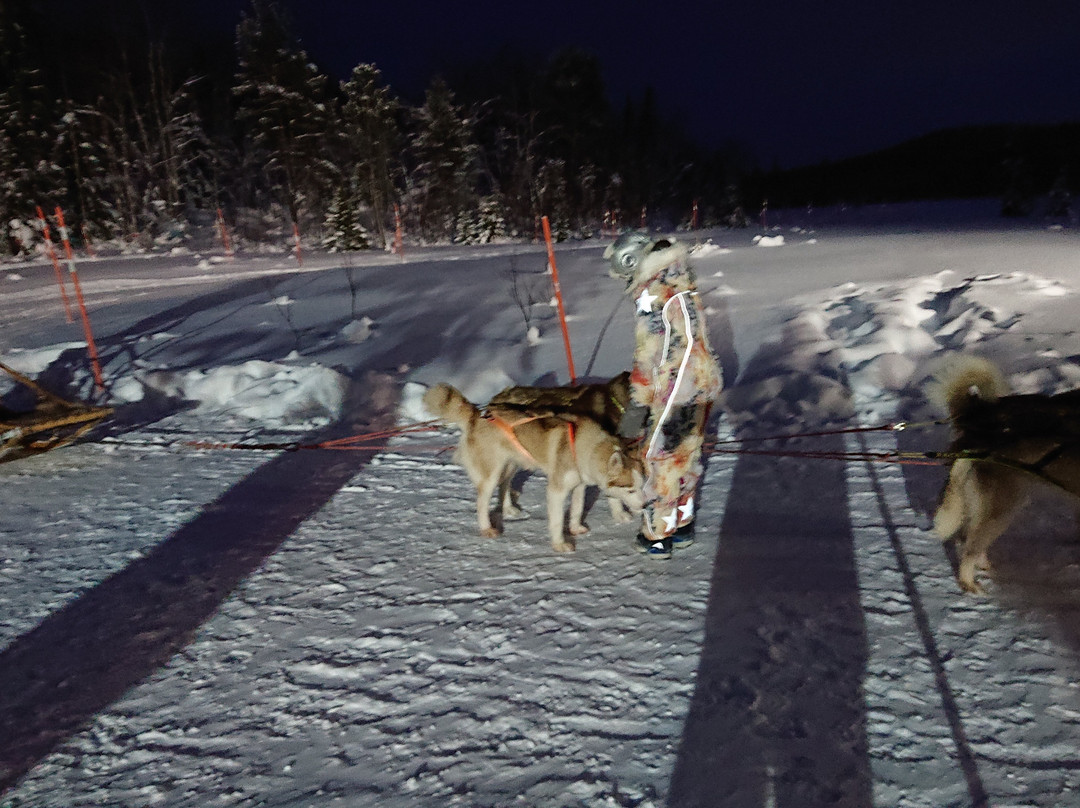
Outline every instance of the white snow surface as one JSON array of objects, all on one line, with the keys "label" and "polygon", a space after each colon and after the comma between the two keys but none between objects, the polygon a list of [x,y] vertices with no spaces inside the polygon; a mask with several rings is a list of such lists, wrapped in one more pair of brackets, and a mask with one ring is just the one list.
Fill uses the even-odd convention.
[{"label": "white snow surface", "polygon": [[[117,408],[93,439],[0,467],[0,805],[9,806],[969,806],[1062,806],[1080,803],[1080,550],[1075,503],[1042,491],[991,552],[996,571],[985,598],[959,593],[946,551],[927,528],[944,473],[940,467],[825,460],[800,453],[944,449],[949,435],[941,425],[841,434],[842,429],[936,420],[922,393],[929,366],[960,350],[996,359],[1019,392],[1054,393],[1080,386],[1080,238],[1074,230],[910,218],[895,226],[806,226],[791,230],[781,250],[757,250],[754,230],[679,235],[704,247],[693,256],[726,384],[700,499],[696,544],[661,563],[632,552],[633,526],[614,524],[600,501],[574,555],[552,553],[546,537],[542,478],[525,479],[521,498],[532,518],[508,523],[497,541],[477,536],[473,487],[446,449],[457,437],[449,428],[374,438],[365,451],[204,448],[211,443],[292,446],[393,430],[428,418],[419,402],[426,385],[447,380],[481,403],[506,385],[567,383],[568,374],[556,309],[543,304],[526,319],[510,293],[512,270],[543,282],[547,257],[539,245],[414,249],[401,260],[383,255],[237,258],[196,255],[87,260],[78,264],[109,393],[95,392],[79,323],[66,324],[50,265],[20,262],[0,293],[0,360],[57,389]],[[600,241],[556,248],[578,376],[599,381],[630,366],[633,307],[605,272]],[[760,443],[784,456],[733,454],[734,437],[799,435]]]}]

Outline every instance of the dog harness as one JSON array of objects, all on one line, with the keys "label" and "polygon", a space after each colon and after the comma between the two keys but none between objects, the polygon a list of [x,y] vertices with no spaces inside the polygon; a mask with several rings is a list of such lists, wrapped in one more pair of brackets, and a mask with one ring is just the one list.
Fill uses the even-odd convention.
[{"label": "dog harness", "polygon": [[[484,410],[481,416],[489,421],[501,431],[521,454],[533,464],[539,466],[540,464],[521,442],[517,436],[515,430],[520,425],[546,417],[554,417],[548,415],[536,414],[517,420],[512,423],[507,421],[489,410]],[[568,439],[575,466],[577,466],[576,439],[576,425],[571,421],[566,421],[568,433]]]},{"label": "dog harness", "polygon": [[984,462],[998,465],[1029,474],[1046,483],[1075,497],[1080,497],[1080,493],[1071,490],[1046,472],[1046,467],[1060,458],[1062,454],[1075,448],[1078,442],[1072,441],[1059,444],[1048,451],[1036,461],[1028,463],[1012,460],[998,455],[991,451],[966,450],[957,453],[957,459],[966,459],[976,462]]}]

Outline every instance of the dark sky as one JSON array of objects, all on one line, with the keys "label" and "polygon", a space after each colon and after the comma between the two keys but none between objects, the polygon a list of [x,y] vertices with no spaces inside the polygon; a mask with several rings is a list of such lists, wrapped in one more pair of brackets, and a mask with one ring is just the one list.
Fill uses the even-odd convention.
[{"label": "dark sky", "polygon": [[[290,12],[302,45],[315,62],[341,79],[360,61],[375,62],[394,91],[416,97],[432,74],[465,61],[479,61],[507,47],[542,58],[566,44],[580,46],[599,57],[609,92],[616,105],[652,85],[662,109],[705,146],[718,146],[731,139],[743,141],[764,164],[787,167],[866,152],[948,126],[997,123],[1050,123],[1080,119],[1080,3],[1075,0],[934,0],[889,0],[744,0],[740,3],[604,2],[549,0],[543,3],[482,3],[415,0],[279,0]],[[77,0],[78,13],[99,13],[102,19],[135,6],[149,24],[173,32],[231,32],[250,0]],[[55,8],[67,2],[43,2]]]}]

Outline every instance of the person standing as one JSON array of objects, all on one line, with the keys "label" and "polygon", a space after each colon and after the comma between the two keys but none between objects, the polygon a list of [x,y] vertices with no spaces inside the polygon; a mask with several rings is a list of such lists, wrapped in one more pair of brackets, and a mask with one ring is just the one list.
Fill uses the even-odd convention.
[{"label": "person standing", "polygon": [[612,276],[626,282],[626,293],[635,304],[635,348],[631,378],[631,401],[619,426],[620,437],[639,440],[647,474],[642,527],[634,542],[637,550],[659,560],[672,557],[672,549],[690,546],[694,540],[695,494],[703,471],[702,454],[705,427],[711,407],[722,388],[721,368],[709,344],[705,316],[685,247],[670,238],[653,239],[641,230],[623,234],[604,251]]}]

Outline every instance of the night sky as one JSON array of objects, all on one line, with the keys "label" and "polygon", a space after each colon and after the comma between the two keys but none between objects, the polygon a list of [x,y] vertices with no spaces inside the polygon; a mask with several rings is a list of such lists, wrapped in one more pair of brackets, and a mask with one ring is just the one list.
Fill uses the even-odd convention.
[{"label": "night sky", "polygon": [[[1080,119],[1080,4],[1076,0],[888,2],[837,0],[750,0],[742,3],[572,2],[480,4],[413,0],[279,0],[290,13],[302,46],[316,63],[336,78],[345,78],[357,62],[375,62],[395,93],[417,101],[433,73],[451,75],[464,63],[481,62],[506,49],[542,60],[563,46],[576,45],[598,56],[612,103],[618,105],[653,86],[663,114],[676,121],[701,144],[713,148],[733,140],[742,142],[765,166],[789,167],[872,151],[939,129],[968,124],[1051,123]],[[98,25],[139,24],[170,40],[184,36],[229,44],[247,0],[60,0],[41,4],[72,16],[94,15]]]}]

